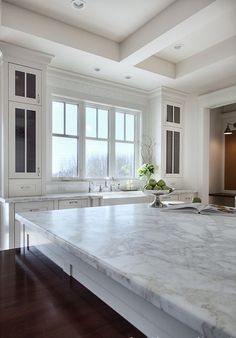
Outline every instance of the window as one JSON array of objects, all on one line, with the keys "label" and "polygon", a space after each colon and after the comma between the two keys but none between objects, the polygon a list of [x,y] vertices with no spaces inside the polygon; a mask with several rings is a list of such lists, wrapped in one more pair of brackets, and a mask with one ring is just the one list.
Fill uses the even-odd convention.
[{"label": "window", "polygon": [[108,107],[95,104],[80,104],[80,112],[78,104],[57,101],[53,101],[52,108],[52,172],[54,177],[104,178],[105,177],[128,178],[134,178],[138,160],[138,143],[139,113],[126,110],[119,111],[112,107]]},{"label": "window", "polygon": [[115,121],[115,162],[116,164],[115,169],[116,177],[120,177],[124,178],[129,177],[135,177],[134,169],[135,171],[135,139],[134,135],[135,127],[135,120],[134,115],[127,113],[120,112],[116,112]]},{"label": "window", "polygon": [[166,157],[165,164],[166,168],[165,172],[169,175],[176,174],[174,175],[179,175],[181,171],[181,146],[182,124],[182,117],[181,106],[174,104],[169,104],[169,103],[165,105],[166,109],[166,120],[165,125],[166,123],[165,134],[165,159]]},{"label": "window", "polygon": [[86,151],[86,177],[92,178],[101,177],[108,177],[108,110],[98,108],[94,107],[86,106],[86,113],[85,111],[86,119],[86,143],[85,147]]},{"label": "window", "polygon": [[78,176],[78,144],[79,140],[78,131],[78,105],[69,103],[62,102],[58,102],[54,101],[52,105],[52,134],[53,132],[52,141],[52,175],[55,177],[73,177]]}]

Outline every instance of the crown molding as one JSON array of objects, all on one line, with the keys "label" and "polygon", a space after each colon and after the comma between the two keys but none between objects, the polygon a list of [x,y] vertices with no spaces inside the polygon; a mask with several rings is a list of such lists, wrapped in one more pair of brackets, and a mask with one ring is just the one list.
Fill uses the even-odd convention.
[{"label": "crown molding", "polygon": [[32,62],[39,64],[43,66],[48,65],[54,57],[54,55],[49,54],[40,52],[33,50],[24,48],[17,45],[11,44],[1,41],[0,42],[1,59],[8,61],[8,59],[20,59],[25,61]]},{"label": "crown molding", "polygon": [[157,97],[161,97],[165,99],[169,97],[171,97],[172,101],[175,97],[178,100],[185,100],[186,98],[189,94],[185,92],[177,90],[165,86],[161,86],[163,87],[160,87],[151,91],[149,91],[149,96],[148,94],[149,99],[155,98]]}]

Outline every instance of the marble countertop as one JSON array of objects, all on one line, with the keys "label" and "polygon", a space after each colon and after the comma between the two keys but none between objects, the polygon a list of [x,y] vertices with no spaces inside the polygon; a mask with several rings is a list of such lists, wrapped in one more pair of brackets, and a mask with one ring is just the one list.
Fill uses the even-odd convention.
[{"label": "marble countertop", "polygon": [[49,238],[88,263],[147,300],[170,315],[202,334],[204,338],[236,338],[236,217],[213,215],[209,216],[172,211],[164,212],[155,208],[148,208],[146,204],[133,205],[125,205],[41,212],[33,213],[24,213],[17,215],[17,219],[38,228]]},{"label": "marble countertop", "polygon": [[[5,203],[30,202],[35,201],[60,200],[88,197],[95,198],[111,199],[122,198],[138,198],[142,197],[146,198],[142,191],[124,191],[104,192],[106,191],[99,193],[98,192],[86,193],[84,192],[72,193],[50,194],[38,196],[32,196],[12,197],[6,198],[0,197],[0,202]],[[196,193],[195,191],[189,190],[184,190],[178,189],[180,190],[176,190],[171,194],[175,195],[177,194],[192,193]]]},{"label": "marble countertop", "polygon": [[27,202],[39,201],[56,200],[76,199],[87,197],[96,198],[102,198],[101,194],[97,193],[87,193],[80,192],[76,193],[67,193],[55,194],[51,194],[36,196],[30,196],[14,197],[4,198],[0,197],[0,202],[4,203],[8,203]]}]

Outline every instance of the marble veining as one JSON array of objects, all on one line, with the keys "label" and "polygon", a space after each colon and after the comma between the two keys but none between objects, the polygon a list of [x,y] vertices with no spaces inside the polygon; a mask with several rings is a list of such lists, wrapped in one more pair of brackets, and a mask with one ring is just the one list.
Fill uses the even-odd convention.
[{"label": "marble veining", "polygon": [[20,220],[39,229],[49,238],[83,260],[149,301],[156,306],[180,321],[202,334],[203,338],[236,338],[236,217],[214,215],[210,216],[180,212],[163,212],[159,209],[148,208],[147,204],[115,206],[62,210],[32,213],[23,213],[15,216]]},{"label": "marble veining", "polygon": [[[38,201],[59,200],[63,200],[75,198],[81,198],[85,197],[96,198],[110,199],[123,198],[136,198],[145,197],[145,196],[142,191],[136,191],[128,192],[120,191],[116,191],[114,192],[91,193],[84,193],[80,192],[76,193],[70,193],[52,194],[37,196],[30,196],[10,197],[6,198],[0,197],[0,202],[5,203],[29,202]],[[188,190],[176,190],[171,194],[175,195],[179,194],[192,193],[196,193],[196,191]]]}]

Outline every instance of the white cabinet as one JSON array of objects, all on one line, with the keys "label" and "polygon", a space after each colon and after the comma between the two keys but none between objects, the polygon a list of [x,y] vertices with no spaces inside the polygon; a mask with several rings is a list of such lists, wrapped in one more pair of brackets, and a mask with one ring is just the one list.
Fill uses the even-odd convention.
[{"label": "white cabinet", "polygon": [[[53,210],[54,206],[53,201],[37,201],[35,202],[31,202],[15,203],[15,208],[14,213],[29,212],[37,212],[42,211]],[[20,247],[23,242],[21,238],[23,234],[20,223],[19,222],[15,220],[14,225],[14,246],[15,248]]]},{"label": "white cabinet", "polygon": [[27,105],[15,102],[9,102],[9,140],[10,138],[9,147],[9,178],[41,178],[41,109],[39,106],[31,105]]},{"label": "white cabinet", "polygon": [[90,202],[89,198],[80,198],[82,199],[77,199],[63,200],[59,200],[59,209],[77,208],[89,207],[90,206]]},{"label": "white cabinet", "polygon": [[41,100],[42,102],[41,95],[42,90],[41,87],[41,72],[40,70],[15,64],[9,63],[9,100],[12,101],[21,102],[27,104],[41,105]]}]

